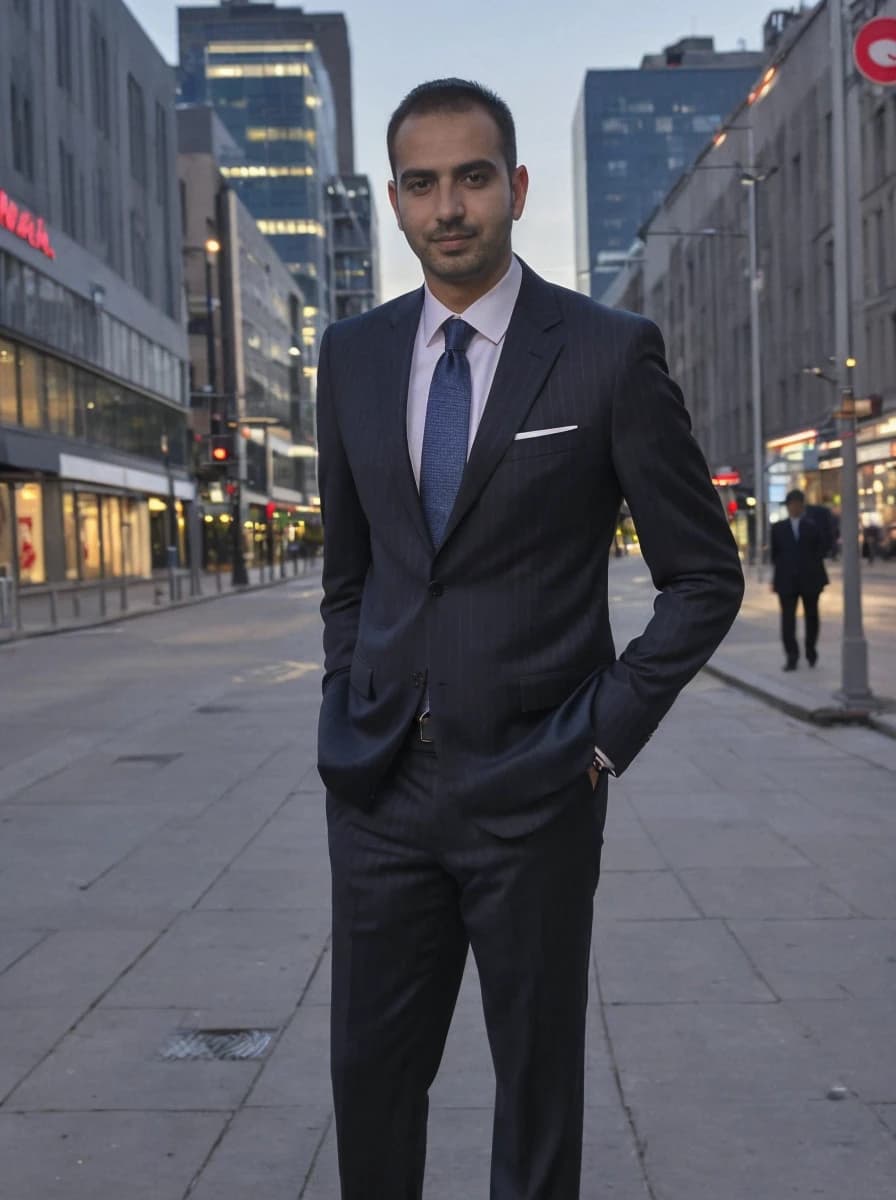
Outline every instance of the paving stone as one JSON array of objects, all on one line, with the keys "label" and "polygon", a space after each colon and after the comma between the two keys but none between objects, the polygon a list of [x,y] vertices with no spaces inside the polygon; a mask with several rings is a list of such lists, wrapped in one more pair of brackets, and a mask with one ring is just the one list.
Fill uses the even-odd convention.
[{"label": "paving stone", "polygon": [[328,1107],[331,1102],[329,1008],[325,1006],[301,1006],[295,1013],[261,1072],[247,1101],[249,1107],[280,1108],[311,1106]]},{"label": "paving stone", "polygon": [[152,1010],[99,1008],[87,1016],[9,1098],[5,1106],[17,1111],[38,1110],[229,1110],[238,1108],[261,1068],[261,1062],[165,1061],[160,1052],[167,1038],[184,1024],[173,1010]]},{"label": "paving stone", "polygon": [[108,994],[107,1003],[121,1007],[266,1007],[281,1012],[284,1017],[291,1013],[324,945],[325,935],[320,929],[321,917],[310,909],[291,912],[221,912],[210,910],[183,914],[148,953]]},{"label": "paving stone", "polygon": [[212,1147],[225,1121],[224,1114],[148,1112],[118,1113],[52,1113],[0,1114],[0,1183],[4,1200],[165,1200],[182,1197]]},{"label": "paving stone", "polygon": [[[247,1109],[237,1114],[201,1175],[198,1184],[190,1194],[190,1200],[248,1200],[251,1196],[264,1200],[296,1200],[310,1171],[316,1151],[332,1118],[328,1109],[309,1107],[267,1109]],[[332,1191],[331,1200],[339,1193]]]},{"label": "paving stone", "polygon": [[779,1097],[769,1096],[760,1104],[690,1102],[682,1097],[676,1104],[644,1101],[633,1107],[638,1136],[646,1147],[646,1166],[657,1200],[717,1200],[745,1200],[812,1197],[821,1200],[892,1200],[896,1160],[896,1143],[869,1109],[854,1101],[797,1100],[784,1104]]},{"label": "paving stone", "polygon": [[132,964],[151,941],[151,935],[144,931],[67,931],[51,933],[0,977],[0,1009],[58,1008],[71,1012],[72,1021],[113,985],[116,978]]},{"label": "paving stone", "polygon": [[671,817],[666,819],[652,818],[648,831],[666,861],[677,869],[708,867],[729,867],[733,869],[750,866],[779,867],[796,867],[810,865],[805,857],[760,823],[721,819],[714,820]]},{"label": "paving stone", "polygon": [[701,1004],[609,1006],[607,1016],[611,1041],[627,1103],[673,1107],[681,1101],[710,1106],[718,1102],[751,1105],[784,1098],[807,1100],[823,1098],[836,1073],[833,1057],[808,1034],[803,1024],[780,1004],[723,1004]]},{"label": "paving stone", "polygon": [[0,1105],[4,1102],[8,1095],[46,1055],[68,1030],[72,1022],[72,1013],[67,1009],[32,1008],[4,1012],[0,1021]]},{"label": "paving stone", "polygon": [[599,920],[595,931],[594,957],[605,1003],[668,1003],[724,1001],[772,1001],[774,996],[761,980],[740,948],[722,923],[714,921],[665,921],[639,922]]},{"label": "paving stone", "polygon": [[662,872],[639,871],[609,871],[601,881],[597,894],[596,907],[600,919],[628,920],[675,919],[696,918],[701,915],[672,872],[667,870]]},{"label": "paving stone", "polygon": [[877,998],[896,996],[896,922],[855,919],[849,920],[752,922],[731,921],[731,929],[778,996],[787,999],[804,998],[808,999]]},{"label": "paving stone", "polygon": [[795,1000],[787,1001],[781,1006],[809,1033],[831,1062],[831,1084],[841,1082],[868,1102],[896,1103],[896,1039],[894,1035],[894,1011],[892,999],[870,1000],[851,999],[818,1001]]},{"label": "paving stone", "polygon": [[682,870],[679,876],[683,886],[696,902],[704,915],[711,918],[784,919],[815,919],[853,916],[856,910],[833,888],[831,870],[807,866],[793,867],[702,868]]}]

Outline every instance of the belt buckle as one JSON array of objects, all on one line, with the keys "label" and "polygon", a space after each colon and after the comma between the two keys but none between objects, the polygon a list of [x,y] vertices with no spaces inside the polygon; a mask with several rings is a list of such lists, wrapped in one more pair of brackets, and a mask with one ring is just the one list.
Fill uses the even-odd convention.
[{"label": "belt buckle", "polygon": [[418,716],[417,721],[420,741],[425,744],[432,744],[434,741],[433,737],[426,735],[428,727],[431,721],[431,715],[428,711]]}]

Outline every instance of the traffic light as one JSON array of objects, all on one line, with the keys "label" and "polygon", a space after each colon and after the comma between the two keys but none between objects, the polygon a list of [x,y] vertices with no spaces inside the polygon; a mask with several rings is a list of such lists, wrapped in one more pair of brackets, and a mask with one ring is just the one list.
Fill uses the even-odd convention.
[{"label": "traffic light", "polygon": [[225,468],[234,460],[233,436],[229,434],[214,434],[209,437],[209,460],[212,465]]}]

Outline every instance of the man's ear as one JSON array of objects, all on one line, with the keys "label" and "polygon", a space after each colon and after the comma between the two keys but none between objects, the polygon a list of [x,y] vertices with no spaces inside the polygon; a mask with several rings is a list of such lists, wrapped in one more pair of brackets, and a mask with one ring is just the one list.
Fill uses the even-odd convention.
[{"label": "man's ear", "polygon": [[388,183],[388,192],[389,200],[397,221],[398,229],[403,232],[403,227],[400,215],[397,191],[395,181],[391,180]]}]

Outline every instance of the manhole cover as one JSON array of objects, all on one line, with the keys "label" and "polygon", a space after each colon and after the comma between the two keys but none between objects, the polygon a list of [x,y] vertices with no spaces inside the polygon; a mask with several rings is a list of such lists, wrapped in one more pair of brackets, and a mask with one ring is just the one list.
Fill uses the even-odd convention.
[{"label": "manhole cover", "polygon": [[129,764],[162,767],[169,765],[181,757],[182,753],[176,753],[172,754],[140,754],[120,756],[114,760],[114,764]]},{"label": "manhole cover", "polygon": [[209,704],[198,707],[196,711],[201,714],[208,715],[212,715],[233,713],[243,711],[239,706],[222,704]]},{"label": "manhole cover", "polygon": [[264,1056],[272,1042],[277,1030],[240,1029],[236,1030],[193,1030],[183,1029],[175,1031],[161,1051],[161,1057],[166,1060],[204,1060],[237,1061],[259,1059]]}]

